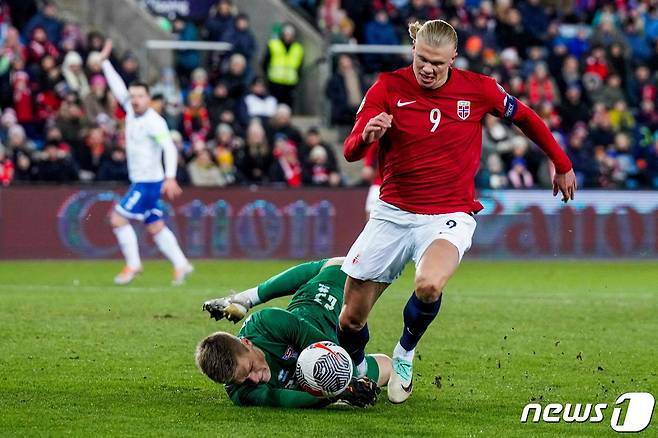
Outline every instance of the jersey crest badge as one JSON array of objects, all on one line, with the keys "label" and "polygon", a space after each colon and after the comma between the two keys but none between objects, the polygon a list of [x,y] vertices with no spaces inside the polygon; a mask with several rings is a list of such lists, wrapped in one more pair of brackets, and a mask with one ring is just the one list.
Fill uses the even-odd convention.
[{"label": "jersey crest badge", "polygon": [[298,354],[292,346],[288,346],[281,358],[283,360],[287,360],[292,358],[296,359],[298,356]]},{"label": "jersey crest badge", "polygon": [[457,101],[457,114],[460,119],[465,120],[469,117],[470,113],[471,106],[471,102],[466,100],[461,100]]}]

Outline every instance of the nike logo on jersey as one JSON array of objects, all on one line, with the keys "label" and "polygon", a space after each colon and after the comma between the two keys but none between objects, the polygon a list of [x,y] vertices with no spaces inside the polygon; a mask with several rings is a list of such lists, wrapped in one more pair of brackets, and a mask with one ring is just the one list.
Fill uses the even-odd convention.
[{"label": "nike logo on jersey", "polygon": [[399,99],[397,102],[397,105],[398,107],[402,107],[416,102],[416,100],[403,102]]}]

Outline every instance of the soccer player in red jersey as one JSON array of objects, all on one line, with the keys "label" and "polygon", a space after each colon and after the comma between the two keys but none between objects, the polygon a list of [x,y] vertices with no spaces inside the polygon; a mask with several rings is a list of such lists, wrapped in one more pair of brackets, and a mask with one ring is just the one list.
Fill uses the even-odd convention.
[{"label": "soccer player in red jersey", "polygon": [[443,289],[458,267],[463,255],[470,247],[476,224],[473,215],[483,208],[476,198],[474,179],[479,167],[482,142],[482,119],[488,113],[511,121],[545,152],[555,165],[556,173],[553,179],[553,195],[561,191],[564,203],[574,198],[576,179],[569,159],[556,142],[549,130],[535,112],[509,94],[490,77],[451,67],[457,55],[457,35],[453,27],[443,20],[433,20],[422,24],[414,23],[408,28],[413,42],[413,65],[389,73],[382,73],[367,93],[357,113],[355,126],[343,145],[347,161],[360,160],[377,141],[380,173],[383,179],[380,196],[364,229],[349,251],[341,269],[348,275],[338,330],[340,344],[350,352],[361,373],[365,373],[364,348],[369,338],[367,323],[368,314],[383,291],[401,272],[411,258],[416,264],[415,289],[404,309],[404,329],[393,355],[393,372],[388,387],[389,400],[399,404],[408,398],[412,389],[412,362],[416,345],[439,311]]}]

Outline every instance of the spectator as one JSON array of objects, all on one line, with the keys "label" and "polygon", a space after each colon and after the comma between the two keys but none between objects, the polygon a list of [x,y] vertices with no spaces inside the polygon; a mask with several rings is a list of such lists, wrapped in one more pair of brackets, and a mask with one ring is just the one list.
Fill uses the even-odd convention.
[{"label": "spectator", "polygon": [[[201,66],[201,53],[197,50],[179,50],[175,52],[175,66],[178,77],[184,81],[183,83],[184,87],[192,71]],[[198,32],[193,23],[185,21],[181,16],[177,16],[174,20],[173,25],[173,31],[179,41],[195,41],[199,40]]]},{"label": "spectator", "polygon": [[216,4],[214,8],[211,9],[210,14],[205,23],[205,28],[208,34],[208,39],[212,41],[227,41],[226,34],[231,29],[234,27],[234,21],[233,6],[231,0],[219,0]]},{"label": "spectator", "polygon": [[5,108],[0,119],[0,143],[7,144],[9,136],[9,131],[12,126],[17,125],[16,111],[12,108]]},{"label": "spectator", "polygon": [[62,133],[57,125],[52,125],[54,126],[49,127],[46,134],[46,141],[49,142],[56,143],[59,149],[66,152],[71,152],[71,146],[66,142],[63,139]]},{"label": "spectator", "polygon": [[187,168],[192,184],[196,186],[209,187],[227,185],[221,174],[219,169],[213,161],[210,153],[205,147],[196,152],[195,158],[188,164]]},{"label": "spectator", "polygon": [[250,91],[244,98],[241,104],[241,110],[244,114],[241,116],[243,120],[249,120],[256,118],[260,119],[263,124],[267,124],[276,111],[278,102],[275,97],[269,94],[265,81],[262,77],[255,77],[252,81],[250,87]]},{"label": "spectator", "polygon": [[[396,45],[400,43],[398,36],[388,14],[383,8],[375,12],[374,19],[366,23],[364,33],[364,44],[390,45]],[[394,55],[364,55],[364,65],[367,66],[369,72],[395,70],[400,64],[400,58]]]},{"label": "spectator", "polygon": [[114,147],[109,153],[102,156],[96,177],[96,181],[113,181],[125,183],[129,183],[127,163],[125,150],[120,147]]},{"label": "spectator", "polygon": [[431,20],[441,18],[441,11],[435,2],[432,4],[426,0],[410,0],[399,10],[399,20],[403,26],[412,21],[423,20]]},{"label": "spectator", "polygon": [[88,53],[85,64],[86,68],[86,73],[88,78],[92,77],[95,75],[103,75],[102,68],[102,56],[99,52],[93,51]]},{"label": "spectator", "polygon": [[125,84],[130,84],[139,80],[139,63],[138,59],[134,54],[130,52],[126,52],[121,60],[120,66],[117,70],[119,74],[123,80]]},{"label": "spectator", "polygon": [[284,103],[292,107],[294,102],[293,99],[293,92],[299,83],[302,64],[304,56],[304,49],[301,43],[296,40],[296,29],[290,24],[283,24],[281,31],[280,36],[269,41],[262,64],[264,70],[267,74],[269,91],[276,97],[279,102]]},{"label": "spectator", "polygon": [[620,99],[615,102],[612,109],[609,111],[609,115],[612,128],[616,132],[620,131],[629,132],[633,130],[636,124],[634,116],[629,110],[624,99]]},{"label": "spectator", "polygon": [[536,44],[535,40],[527,31],[525,27],[520,13],[517,9],[511,8],[502,16],[498,16],[499,20],[496,29],[497,40],[500,47],[512,47],[522,54],[526,53],[527,47]]},{"label": "spectator", "polygon": [[534,106],[544,102],[549,102],[554,104],[559,103],[559,92],[553,79],[548,74],[548,67],[543,63],[537,63],[534,70],[527,83],[528,97],[529,103]]},{"label": "spectator", "polygon": [[13,27],[9,27],[6,32],[2,46],[0,49],[0,76],[5,74],[9,69],[12,63],[15,58],[27,59],[28,52],[24,45],[21,42],[17,29]]},{"label": "spectator", "polygon": [[208,101],[208,109],[211,125],[216,126],[220,123],[221,114],[226,111],[233,113],[236,106],[236,102],[228,96],[228,89],[225,83],[220,81],[214,87],[211,95]]},{"label": "spectator", "polygon": [[510,171],[508,173],[508,178],[513,188],[532,188],[534,185],[534,181],[532,175],[527,168],[527,163],[525,159],[521,157],[513,159]]},{"label": "spectator", "polygon": [[604,85],[597,89],[590,92],[590,97],[593,103],[600,103],[608,109],[612,108],[615,102],[626,99],[621,88],[621,78],[616,74],[612,74],[607,77]]},{"label": "spectator", "polygon": [[74,149],[82,147],[82,134],[85,128],[86,122],[83,111],[78,100],[76,93],[68,93],[59,108],[55,121],[56,125],[60,128],[64,140],[71,145]]},{"label": "spectator", "polygon": [[547,32],[549,25],[549,17],[544,6],[542,5],[540,0],[527,0],[526,2],[522,2],[520,6],[520,11],[523,24],[536,43],[547,40]]},{"label": "spectator", "polygon": [[88,81],[82,67],[83,63],[82,58],[77,52],[70,52],[66,54],[62,67],[62,74],[65,79],[68,86],[69,90],[76,92],[79,97],[84,98],[90,91]]},{"label": "spectator", "polygon": [[152,87],[151,91],[153,95],[159,94],[163,96],[165,104],[164,111],[164,116],[170,128],[178,128],[179,120],[183,110],[183,102],[182,93],[177,81],[176,75],[174,69],[170,68],[163,68],[159,81]]},{"label": "spectator", "polygon": [[577,181],[579,187],[587,187],[594,186],[597,172],[595,163],[592,157],[592,152],[591,147],[587,141],[587,129],[584,123],[580,122],[575,127],[569,137],[567,152],[572,162],[573,168],[576,175]]},{"label": "spectator", "polygon": [[12,181],[14,177],[14,162],[10,159],[4,146],[0,145],[0,184],[3,186],[8,186]]},{"label": "spectator", "polygon": [[335,154],[331,146],[330,146],[323,141],[318,127],[312,126],[307,131],[303,142],[298,150],[299,154],[300,160],[305,164],[312,160],[309,158],[312,151],[318,147],[324,150],[326,165],[330,173],[338,173],[338,165]]},{"label": "spectator", "polygon": [[101,75],[96,75],[91,78],[90,85],[90,92],[82,98],[84,109],[87,117],[91,120],[95,120],[99,114],[103,113],[108,115],[112,115],[112,108],[109,96],[108,96],[106,79]]},{"label": "spectator", "polygon": [[18,123],[28,126],[35,120],[34,102],[28,74],[24,70],[14,71],[11,77],[11,82],[13,94],[14,106]]},{"label": "spectator", "polygon": [[98,170],[101,163],[102,158],[105,154],[106,150],[106,146],[103,132],[99,126],[92,126],[87,132],[84,138],[84,147],[78,150],[75,157],[81,171],[84,171],[81,179],[89,180],[92,179]]},{"label": "spectator", "polygon": [[210,89],[207,71],[203,68],[199,67],[192,71],[189,85],[187,91],[188,95],[190,92],[197,91],[203,93],[204,97],[208,95]]},{"label": "spectator", "polygon": [[246,154],[240,161],[236,161],[236,166],[246,178],[248,182],[255,183],[267,182],[267,173],[272,163],[273,158],[272,153],[267,140],[265,130],[260,122],[256,118],[250,122],[247,129],[245,143],[246,141]]},{"label": "spectator", "polygon": [[14,181],[18,181],[25,182],[33,181],[35,177],[36,168],[32,165],[32,161],[31,157],[27,153],[20,152],[16,155],[15,160]]},{"label": "spectator", "polygon": [[597,186],[603,188],[614,189],[616,186],[613,176],[615,173],[618,166],[615,159],[610,155],[608,153],[603,145],[596,145],[594,148],[594,158],[597,168]]},{"label": "spectator", "polygon": [[559,113],[562,120],[562,126],[566,132],[569,132],[577,122],[588,122],[590,118],[590,112],[589,107],[582,99],[582,93],[580,87],[577,85],[572,85],[567,88],[564,102],[559,107]]},{"label": "spectator", "polygon": [[8,153],[15,161],[18,154],[22,153],[27,155],[31,155],[35,151],[35,147],[32,141],[27,138],[25,130],[21,125],[15,124],[9,128],[6,146],[9,150]]},{"label": "spectator", "polygon": [[287,138],[285,134],[277,134],[274,139],[274,160],[269,170],[269,178],[271,182],[286,183],[288,187],[294,188],[302,186],[302,168],[297,151],[297,147]]},{"label": "spectator", "polygon": [[504,172],[504,167],[503,162],[499,155],[494,153],[490,155],[487,159],[487,175],[485,175],[487,187],[493,189],[500,189],[504,188],[508,186],[508,182],[507,177]]},{"label": "spectator", "polygon": [[291,120],[292,112],[289,106],[285,104],[279,104],[271,120],[267,130],[267,136],[270,144],[274,144],[274,138],[276,134],[284,134],[293,144],[296,147],[301,144],[302,139],[299,130],[292,125]]},{"label": "spectator", "polygon": [[325,94],[331,103],[331,123],[338,125],[349,125],[353,123],[356,112],[364,96],[364,86],[361,76],[352,59],[349,55],[343,54],[338,57],[337,69],[330,79],[327,85]]},{"label": "spectator", "polygon": [[237,142],[241,142],[241,139],[234,136],[234,132],[231,126],[224,123],[220,123],[215,130],[215,136],[212,140],[208,142],[208,147],[213,153],[215,160],[219,163],[219,150],[222,149],[232,150]]},{"label": "spectator", "polygon": [[251,74],[251,68],[253,57],[256,52],[257,46],[255,37],[250,28],[250,24],[248,15],[244,13],[240,13],[235,18],[234,27],[226,29],[225,40],[233,46],[232,53],[242,55],[245,59],[247,67],[246,78],[250,80]]},{"label": "spectator", "polygon": [[303,181],[305,185],[320,186],[327,186],[336,187],[340,185],[341,179],[339,173],[329,165],[328,155],[326,150],[322,145],[317,145],[311,149],[306,160],[304,161],[303,176]]},{"label": "spectator", "polygon": [[214,150],[219,169],[219,170],[223,180],[225,181],[225,185],[233,185],[241,180],[241,176],[238,172],[236,167],[234,164],[234,159],[231,148],[219,147]]},{"label": "spectator", "polygon": [[656,110],[654,101],[649,99],[644,99],[640,104],[640,110],[638,114],[637,120],[638,124],[642,125],[646,127],[652,132],[658,130],[658,111]]},{"label": "spectator", "polygon": [[631,58],[640,62],[645,62],[649,60],[652,54],[652,50],[649,41],[642,28],[641,20],[629,18],[624,27],[624,37],[630,47],[631,53]]},{"label": "spectator", "polygon": [[63,23],[57,18],[58,14],[57,4],[51,0],[45,0],[41,11],[40,11],[29,20],[23,29],[23,35],[26,40],[32,33],[35,28],[42,28],[45,32],[49,40],[55,44],[59,44],[61,33],[62,33]]},{"label": "spectator", "polygon": [[638,188],[639,184],[638,177],[638,169],[636,165],[635,158],[632,153],[631,146],[631,141],[629,137],[626,133],[620,132],[615,135],[613,156],[616,158],[617,164],[613,177],[617,184],[621,187],[631,189]]},{"label": "spectator", "polygon": [[183,127],[184,133],[187,139],[194,140],[196,137],[205,139],[210,130],[210,121],[207,110],[204,105],[203,100],[203,94],[198,91],[193,91],[188,96],[188,103],[183,112]]},{"label": "spectator", "polygon": [[35,179],[41,181],[59,183],[72,182],[78,180],[78,173],[77,168],[74,163],[69,154],[59,149],[56,143],[46,143],[45,149],[40,158],[36,164],[36,172]]},{"label": "spectator", "polygon": [[41,27],[37,27],[33,30],[27,46],[28,52],[26,63],[31,67],[38,65],[44,56],[49,55],[55,58],[59,58],[59,51],[53,43],[48,38],[46,31]]},{"label": "spectator", "polygon": [[239,101],[246,94],[247,82],[246,70],[247,66],[245,57],[240,54],[236,53],[229,58],[229,67],[227,72],[223,77],[223,81],[225,81],[228,89],[228,96],[235,101]]},{"label": "spectator", "polygon": [[647,159],[647,168],[648,178],[649,187],[653,189],[658,189],[658,138],[652,142],[651,148],[648,154]]}]

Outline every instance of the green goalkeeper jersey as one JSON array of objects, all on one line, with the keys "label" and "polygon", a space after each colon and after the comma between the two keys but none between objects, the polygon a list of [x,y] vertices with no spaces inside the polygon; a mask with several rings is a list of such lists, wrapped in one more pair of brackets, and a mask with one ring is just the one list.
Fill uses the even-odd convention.
[{"label": "green goalkeeper jersey", "polygon": [[[278,406],[283,407],[318,407],[328,404],[327,400],[309,394],[299,388],[295,376],[296,361],[302,350],[315,342],[328,340],[337,343],[336,330],[339,314],[343,304],[343,289],[346,277],[339,266],[331,266],[321,269],[325,261],[306,263],[306,281],[297,288],[286,310],[278,308],[267,308],[252,314],[245,320],[237,336],[248,339],[257,347],[263,351],[271,373],[270,382],[258,384],[245,383],[226,385],[226,391],[233,402],[238,405]],[[368,356],[368,376],[377,382],[379,371],[375,358]]]},{"label": "green goalkeeper jersey", "polygon": [[276,308],[267,308],[249,316],[239,332],[238,337],[248,338],[254,345],[263,351],[271,373],[271,379],[268,383],[254,384],[247,382],[237,385],[225,385],[226,391],[233,402],[238,405],[283,406],[288,407],[310,407],[326,404],[325,401],[298,389],[295,377],[296,360],[302,350],[307,346],[318,341],[326,340],[327,336],[303,319],[287,310]]}]

